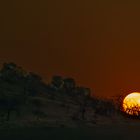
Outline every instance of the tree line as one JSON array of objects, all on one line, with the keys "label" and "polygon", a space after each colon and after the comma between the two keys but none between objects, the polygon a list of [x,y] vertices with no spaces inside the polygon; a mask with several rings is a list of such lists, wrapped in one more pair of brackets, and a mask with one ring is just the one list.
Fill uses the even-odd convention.
[{"label": "tree line", "polygon": [[[86,119],[86,110],[89,106],[90,107],[94,110],[95,114],[106,116],[110,116],[114,114],[116,111],[116,106],[113,101],[109,100],[105,100],[99,99],[94,96],[91,96],[91,92],[89,88],[78,86],[76,84],[75,80],[72,78],[64,78],[61,76],[53,76],[51,82],[49,83],[45,83],[41,77],[39,75],[32,72],[27,72],[20,67],[18,66],[14,63],[4,63],[0,71],[0,115],[8,121],[10,118],[12,112],[15,112],[16,115],[19,116],[22,109],[30,104],[32,104],[33,108],[34,108],[33,113],[37,116],[38,120],[40,115],[45,116],[41,110],[43,102],[36,97],[41,97],[45,96],[47,98],[51,100],[60,100],[62,101],[64,106],[66,105],[67,99],[71,100],[73,103],[79,106],[78,113],[80,117],[82,120]],[[73,116],[73,120],[74,119],[78,116]]]}]

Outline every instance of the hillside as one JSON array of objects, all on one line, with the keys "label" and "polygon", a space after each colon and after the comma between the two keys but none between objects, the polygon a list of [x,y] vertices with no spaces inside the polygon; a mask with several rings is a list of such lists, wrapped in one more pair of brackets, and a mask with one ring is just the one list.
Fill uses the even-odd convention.
[{"label": "hillside", "polygon": [[[1,127],[7,127],[5,126],[11,127],[16,126],[16,124],[33,127],[31,126],[42,124],[46,126],[65,127],[89,127],[94,126],[97,124],[103,124],[112,123],[119,120],[120,118],[123,119],[119,111],[118,107],[113,100],[102,99],[94,96],[91,96],[90,89],[85,87],[78,86],[73,78],[64,78],[60,76],[56,76],[52,77],[51,83],[45,83],[40,76],[36,74],[31,72],[27,72],[20,67],[13,63],[5,63],[0,71],[0,121]],[[9,125],[13,123],[15,125]]]}]

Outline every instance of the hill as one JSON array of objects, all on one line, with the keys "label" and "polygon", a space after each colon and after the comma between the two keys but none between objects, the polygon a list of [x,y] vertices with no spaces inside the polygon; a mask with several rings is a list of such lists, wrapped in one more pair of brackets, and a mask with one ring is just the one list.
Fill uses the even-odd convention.
[{"label": "hill", "polygon": [[[45,83],[40,76],[32,72],[27,72],[20,67],[13,63],[4,63],[0,71],[0,123],[2,128],[7,126],[10,127],[17,126],[18,123],[20,127],[21,126],[37,126],[42,123],[44,126],[65,127],[87,127],[94,126],[98,124],[112,123],[118,119],[123,118],[120,114],[119,109],[115,102],[112,99],[110,100],[98,98],[92,95],[91,97],[90,89],[86,87],[77,86],[77,85],[74,79],[68,77],[64,78],[60,76],[53,76],[51,83]],[[9,124],[14,123],[14,126]]]}]

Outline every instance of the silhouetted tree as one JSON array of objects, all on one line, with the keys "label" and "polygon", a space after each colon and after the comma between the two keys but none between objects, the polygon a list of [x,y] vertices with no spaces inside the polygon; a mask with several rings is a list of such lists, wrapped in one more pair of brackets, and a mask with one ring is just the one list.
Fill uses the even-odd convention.
[{"label": "silhouetted tree", "polygon": [[55,90],[56,90],[56,91],[61,89],[63,87],[64,81],[63,83],[63,78],[60,76],[53,76],[51,83],[51,87]]},{"label": "silhouetted tree", "polygon": [[79,106],[78,110],[77,111],[76,115],[79,116],[80,119],[85,120],[86,118],[86,111],[88,106],[88,102],[90,97],[91,92],[90,94],[90,89],[82,87],[76,87],[75,91],[75,95],[74,98],[76,98],[76,101]]},{"label": "silhouetted tree", "polygon": [[76,83],[74,79],[72,78],[67,78],[65,79],[64,80],[64,86],[63,86],[67,93],[68,92],[72,92],[72,89],[73,91],[76,87]]},{"label": "silhouetted tree", "polygon": [[112,101],[108,100],[104,100],[100,99],[95,107],[95,114],[101,115],[104,116],[110,116],[114,115],[115,111],[116,113],[115,105]]},{"label": "silhouetted tree", "polygon": [[2,81],[3,82],[7,82],[11,84],[15,84],[20,85],[18,84],[22,85],[24,82],[24,78],[25,78],[27,73],[20,67],[19,68],[16,64],[12,63],[4,63],[2,68],[0,72],[0,78]]},{"label": "silhouetted tree", "polygon": [[26,82],[25,89],[28,95],[34,96],[38,95],[42,92],[42,88],[44,85],[44,84],[41,77],[38,75],[30,72],[27,76],[26,78]]},{"label": "silhouetted tree", "polygon": [[5,114],[2,114],[7,118],[5,118],[8,122],[10,119],[10,117],[12,112],[16,112],[17,116],[21,115],[20,114],[21,107],[23,103],[23,102],[22,98],[21,98],[17,96],[17,97],[12,96],[10,97],[6,96],[4,97],[0,97],[0,112]]},{"label": "silhouetted tree", "polygon": [[37,121],[38,120],[41,118],[47,117],[46,116],[46,115],[43,110],[42,110],[44,106],[43,105],[43,101],[39,98],[32,98],[31,102],[32,106],[32,112],[36,117]]}]

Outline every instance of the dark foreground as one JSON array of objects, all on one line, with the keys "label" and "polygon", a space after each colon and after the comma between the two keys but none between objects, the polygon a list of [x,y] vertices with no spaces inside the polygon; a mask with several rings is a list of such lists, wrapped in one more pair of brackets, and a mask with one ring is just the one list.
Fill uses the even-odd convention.
[{"label": "dark foreground", "polygon": [[47,127],[39,128],[30,128],[10,129],[0,130],[0,139],[3,140],[8,140],[6,139],[15,140],[49,140],[47,139],[52,140],[98,140],[102,139],[113,140],[130,140],[140,138],[140,124],[132,125],[127,124],[123,126],[119,125],[120,126],[115,125],[105,126],[97,126],[90,128],[51,128]]}]

